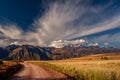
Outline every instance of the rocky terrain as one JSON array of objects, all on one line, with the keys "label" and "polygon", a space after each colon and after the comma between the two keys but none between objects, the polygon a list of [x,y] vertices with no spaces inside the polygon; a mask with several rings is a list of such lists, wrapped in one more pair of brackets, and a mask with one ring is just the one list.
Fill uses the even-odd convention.
[{"label": "rocky terrain", "polygon": [[4,47],[0,47],[0,59],[9,60],[57,60],[70,58],[83,56],[86,55],[95,54],[104,53],[119,52],[120,52],[120,49],[118,48],[111,48],[113,47],[107,48],[102,48],[98,46],[91,46],[87,47],[83,46],[75,47],[71,47],[67,46],[62,48],[46,47],[35,46],[27,45],[11,45]]}]

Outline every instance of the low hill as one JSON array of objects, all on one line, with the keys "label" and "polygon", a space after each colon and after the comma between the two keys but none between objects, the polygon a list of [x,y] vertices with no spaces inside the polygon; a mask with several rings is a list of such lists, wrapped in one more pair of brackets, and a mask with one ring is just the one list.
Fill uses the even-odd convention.
[{"label": "low hill", "polygon": [[88,55],[80,57],[75,58],[71,58],[71,60],[120,60],[120,53],[103,53],[105,54],[100,54]]}]

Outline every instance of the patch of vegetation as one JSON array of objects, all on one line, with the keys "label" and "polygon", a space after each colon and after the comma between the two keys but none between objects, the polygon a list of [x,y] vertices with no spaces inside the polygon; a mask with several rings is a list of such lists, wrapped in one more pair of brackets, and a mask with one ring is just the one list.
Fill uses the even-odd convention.
[{"label": "patch of vegetation", "polygon": [[102,55],[101,60],[109,60],[109,58],[105,56],[103,56]]},{"label": "patch of vegetation", "polygon": [[0,60],[0,65],[4,63],[2,62],[4,61]]},{"label": "patch of vegetation", "polygon": [[0,66],[0,78],[1,80],[5,80],[19,70],[22,66],[22,65],[17,63],[13,61],[9,61],[2,63]]},{"label": "patch of vegetation", "polygon": [[120,80],[120,69],[119,71],[120,66],[119,63],[120,65],[120,60],[64,60],[60,61],[45,61],[35,62],[31,62],[33,63],[40,66],[46,66],[56,70],[65,74],[73,78],[73,80]]}]

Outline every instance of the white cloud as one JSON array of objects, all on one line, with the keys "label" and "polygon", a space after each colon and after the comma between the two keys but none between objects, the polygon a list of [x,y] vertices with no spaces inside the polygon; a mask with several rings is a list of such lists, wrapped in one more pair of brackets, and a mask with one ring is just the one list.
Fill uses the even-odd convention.
[{"label": "white cloud", "polygon": [[99,43],[90,43],[89,46],[99,46]]},{"label": "white cloud", "polygon": [[15,39],[21,39],[22,31],[22,30],[15,25],[0,25],[0,33],[1,37],[5,37]]},{"label": "white cloud", "polygon": [[109,45],[107,44],[109,43],[104,43],[105,46]]},{"label": "white cloud", "polygon": [[[42,42],[42,44],[48,44],[53,41],[55,40],[62,39],[68,39],[66,40],[77,38],[77,37],[81,37],[93,34],[104,31],[118,27],[119,27],[120,23],[120,16],[114,16],[108,19],[106,18],[107,19],[102,18],[104,19],[98,23],[94,23],[94,24],[89,26],[84,24],[86,24],[86,22],[90,22],[91,20],[88,16],[88,18],[84,20],[83,16],[87,13],[91,13],[91,12],[96,15],[100,15],[98,14],[92,10],[94,8],[89,6],[89,7],[84,5],[82,1],[83,0],[77,0],[79,4],[79,7],[77,3],[75,3],[71,0],[65,2],[67,3],[62,3],[62,4],[58,2],[51,4],[50,7],[45,13],[42,17],[35,21],[34,25],[37,26],[36,30],[39,35],[37,36],[40,37],[39,42]],[[107,6],[111,6],[110,5],[109,3],[106,7],[107,9]],[[99,8],[98,11],[102,10],[104,10]],[[102,13],[101,16],[96,16],[98,17],[102,17]],[[80,1],[82,2],[79,2]],[[75,23],[76,22],[78,23]]]},{"label": "white cloud", "polygon": [[72,41],[64,40],[59,40],[51,42],[52,43],[48,46],[57,47],[55,48],[60,48],[66,46],[71,45],[75,47],[76,46],[81,46],[79,45],[83,44],[87,42],[83,39],[79,39],[75,40],[70,40]]},{"label": "white cloud", "polygon": [[22,44],[18,44],[20,43],[16,41],[9,44],[12,45],[20,45]]},{"label": "white cloud", "polygon": [[106,43],[110,43],[117,42],[115,43],[120,42],[120,33],[116,33],[114,34],[107,34],[95,37],[91,38],[90,41],[99,42],[108,44]]},{"label": "white cloud", "polygon": [[8,45],[8,42],[5,40],[0,40],[0,46],[4,46]]},{"label": "white cloud", "polygon": [[[110,20],[108,20],[102,23],[91,26],[90,26],[82,31],[79,32],[72,36],[70,37],[73,38],[80,37],[93,34],[104,31],[116,28],[116,27],[120,27],[120,16],[118,16]],[[89,29],[89,27],[90,27],[90,28]]]},{"label": "white cloud", "polygon": [[[76,38],[85,36],[108,30],[111,29],[116,28],[120,26],[120,15],[112,16],[110,17],[112,18],[108,18],[98,13],[102,13],[105,9],[111,5],[111,1],[106,5],[105,6],[93,7],[89,6],[89,0],[85,1],[87,3],[84,3],[84,0],[67,0],[63,2],[61,2],[57,1],[51,4],[50,4],[49,8],[47,8],[45,12],[41,17],[37,19],[33,22],[33,26],[34,32],[30,30],[26,31],[26,32],[19,28],[15,25],[0,25],[0,44],[3,45],[9,44],[12,42],[16,42],[16,41],[20,44],[29,44],[34,45],[47,46],[51,44],[52,43],[58,43],[62,45],[68,43],[71,43],[76,44],[81,42],[83,42],[79,40],[71,41],[69,42],[69,40]],[[119,35],[117,34],[116,34],[111,37],[109,35],[105,35],[97,38],[99,38],[99,40],[99,41],[103,39],[103,40],[107,40],[107,38],[110,38],[110,41],[113,41],[114,38],[115,40],[118,35],[117,40],[120,39]],[[103,18],[98,22],[96,22],[94,23],[93,19],[97,19],[95,18]],[[60,42],[53,42],[58,40],[68,40],[65,42],[66,41]],[[93,14],[86,17],[85,14]],[[88,25],[86,24],[89,23],[93,23],[95,24]],[[92,39],[96,41],[98,40],[98,39]],[[91,17],[93,16],[92,15],[96,15],[95,17]],[[4,42],[4,43],[1,42],[5,41]],[[85,5],[87,4],[88,6]],[[85,17],[87,18],[84,18]],[[8,40],[5,40],[6,39]],[[84,40],[83,41],[84,43]]]}]

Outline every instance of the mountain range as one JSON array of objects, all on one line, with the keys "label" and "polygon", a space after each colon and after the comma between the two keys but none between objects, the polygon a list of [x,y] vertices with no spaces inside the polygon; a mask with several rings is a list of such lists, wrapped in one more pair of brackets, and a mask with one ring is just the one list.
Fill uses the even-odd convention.
[{"label": "mountain range", "polygon": [[76,47],[66,46],[62,48],[48,47],[33,46],[31,45],[11,45],[4,47],[0,47],[0,59],[9,60],[58,60],[71,58],[78,57],[86,55],[94,54],[107,53],[105,54],[114,52],[117,53],[115,52],[120,52],[120,48],[115,48],[111,47],[107,48],[103,47],[102,48],[98,46],[90,46],[88,47],[84,46],[80,46]]}]

